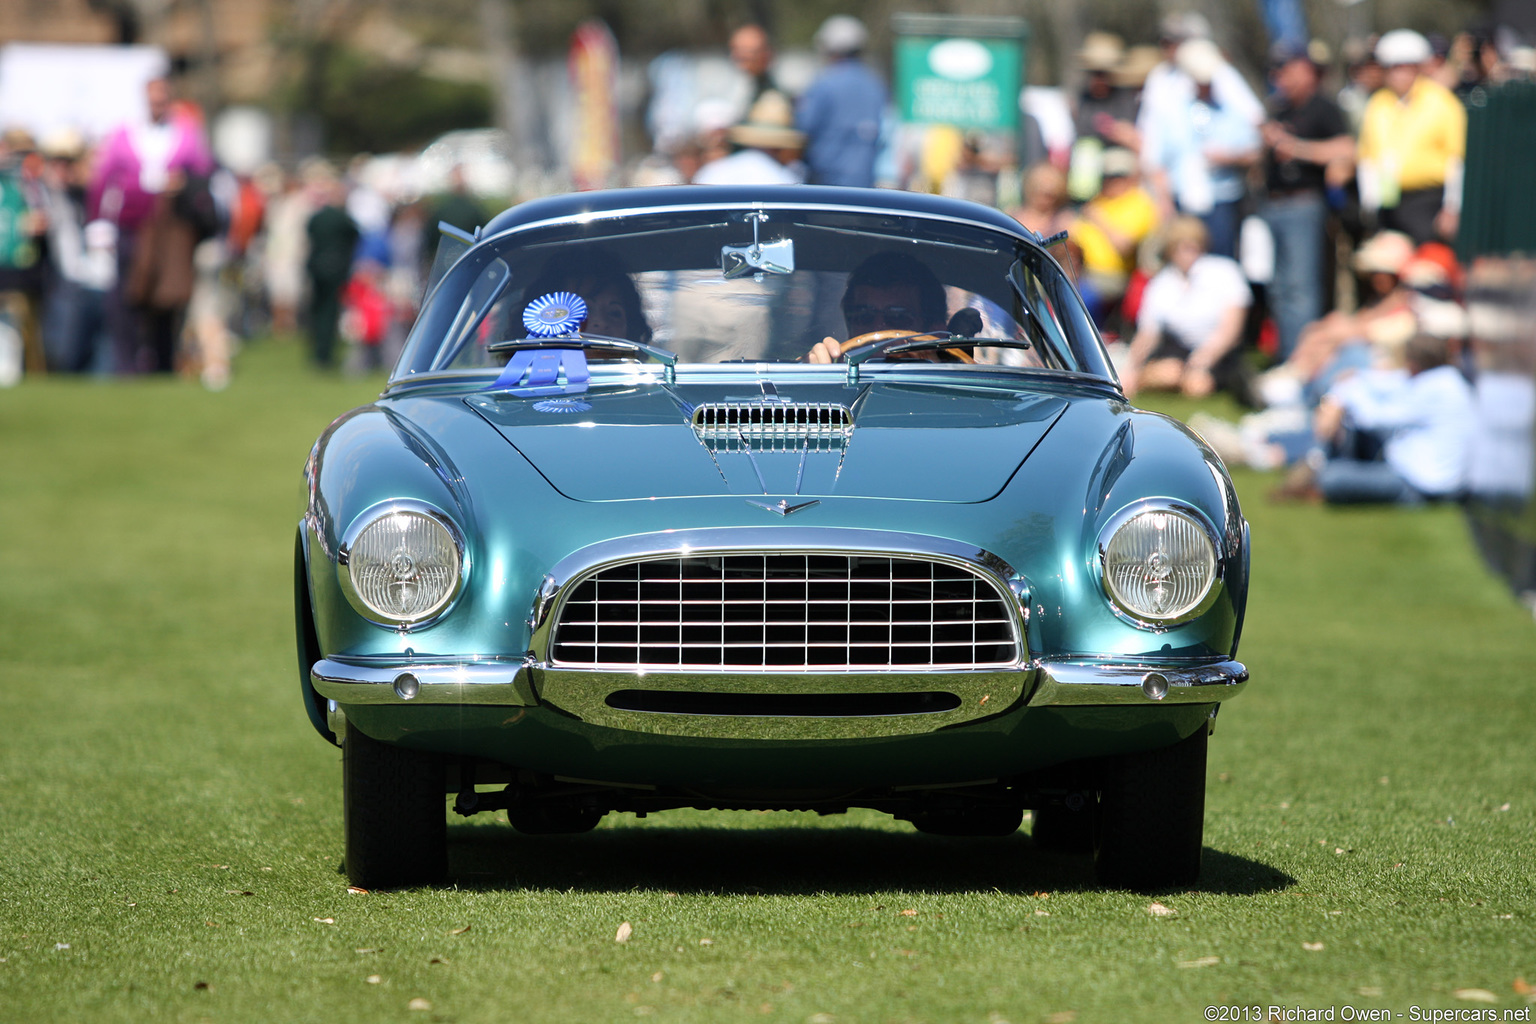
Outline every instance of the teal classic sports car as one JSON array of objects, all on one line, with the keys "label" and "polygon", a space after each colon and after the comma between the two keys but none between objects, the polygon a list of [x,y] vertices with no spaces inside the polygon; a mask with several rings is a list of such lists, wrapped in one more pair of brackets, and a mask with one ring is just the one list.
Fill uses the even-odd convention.
[{"label": "teal classic sports car", "polygon": [[359,887],[432,883],[448,874],[446,814],[500,811],[523,833],[586,832],[607,812],[697,808],[881,809],[931,834],[1008,836],[1031,808],[1036,844],[1091,852],[1103,884],[1150,889],[1193,882],[1201,862],[1207,736],[1220,702],[1242,690],[1249,673],[1235,658],[1248,588],[1248,529],[1221,461],[1179,422],[1129,406],[1077,292],[1042,240],[989,207],[902,192],[806,187],[686,187],[582,193],[520,204],[472,236],[449,236],[425,304],[381,398],[334,421],[311,450],[297,540],[295,589],[300,685],[313,726],[342,750],[347,875]]}]

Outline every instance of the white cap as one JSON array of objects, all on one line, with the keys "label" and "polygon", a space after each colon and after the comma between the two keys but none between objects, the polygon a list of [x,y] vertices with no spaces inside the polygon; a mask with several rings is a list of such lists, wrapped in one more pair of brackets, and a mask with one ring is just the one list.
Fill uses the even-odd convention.
[{"label": "white cap", "polygon": [[1175,63],[1180,70],[1187,74],[1198,84],[1208,84],[1225,62],[1220,50],[1211,40],[1203,38],[1191,38],[1180,44],[1175,54]]},{"label": "white cap", "polygon": [[814,43],[819,51],[830,54],[845,54],[858,52],[864,49],[868,41],[868,30],[862,21],[850,15],[834,15],[826,20],[815,34]]},{"label": "white cap", "polygon": [[699,102],[693,112],[694,131],[706,134],[727,129],[738,120],[740,113],[738,105],[727,99],[718,97],[710,97]]},{"label": "white cap", "polygon": [[1411,306],[1417,318],[1419,331],[1439,338],[1456,339],[1465,338],[1470,332],[1470,321],[1467,311],[1453,301],[1435,300],[1422,295],[1416,295],[1411,298]]},{"label": "white cap", "polygon": [[1160,35],[1166,39],[1180,41],[1195,38],[1210,38],[1211,28],[1209,21],[1201,14],[1195,11],[1176,11],[1165,16],[1160,23]]},{"label": "white cap", "polygon": [[1427,39],[1419,33],[1409,29],[1398,29],[1386,33],[1378,41],[1375,52],[1376,60],[1384,67],[1389,67],[1413,64],[1422,64],[1432,57],[1432,48]]}]

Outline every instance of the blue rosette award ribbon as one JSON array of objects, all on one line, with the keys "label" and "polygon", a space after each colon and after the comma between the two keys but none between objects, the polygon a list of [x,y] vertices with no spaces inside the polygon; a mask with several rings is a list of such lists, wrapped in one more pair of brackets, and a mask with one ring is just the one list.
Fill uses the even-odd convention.
[{"label": "blue rosette award ribbon", "polygon": [[[571,394],[583,392],[587,389],[590,373],[579,340],[574,337],[570,347],[542,347],[514,352],[491,389],[524,396]],[[587,305],[580,296],[572,292],[560,291],[545,294],[529,302],[521,317],[529,339],[556,339],[573,337],[588,315]],[[559,382],[563,374],[565,385]]]},{"label": "blue rosette award ribbon", "polygon": [[554,338],[571,334],[586,320],[588,311],[585,301],[575,293],[562,291],[546,294],[530,302],[523,312],[522,320],[529,337]]}]

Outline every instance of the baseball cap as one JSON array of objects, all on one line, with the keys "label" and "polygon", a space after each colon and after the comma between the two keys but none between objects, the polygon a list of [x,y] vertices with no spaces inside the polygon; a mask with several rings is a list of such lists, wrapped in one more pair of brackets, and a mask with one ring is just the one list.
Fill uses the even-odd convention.
[{"label": "baseball cap", "polygon": [[1398,29],[1385,33],[1378,42],[1375,53],[1378,62],[1385,67],[1424,63],[1432,57],[1432,49],[1427,39],[1419,33],[1409,29]]}]

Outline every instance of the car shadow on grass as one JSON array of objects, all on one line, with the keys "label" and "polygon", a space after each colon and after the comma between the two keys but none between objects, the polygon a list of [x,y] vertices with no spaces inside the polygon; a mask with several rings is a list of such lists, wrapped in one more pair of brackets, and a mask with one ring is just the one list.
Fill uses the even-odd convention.
[{"label": "car shadow on grass", "polygon": [[[450,828],[450,883],[464,889],[550,889],[601,892],[647,890],[725,895],[870,894],[895,890],[934,893],[996,891],[1012,894],[1097,889],[1090,857],[1040,850],[1023,831],[1004,838],[952,838],[856,826],[833,828],[784,828],[672,827],[654,824],[641,828],[606,829],[575,836],[524,836],[507,827],[455,826]],[[1199,884],[1178,890],[1228,895],[1248,895],[1288,888],[1296,880],[1267,864],[1206,847]]]}]

